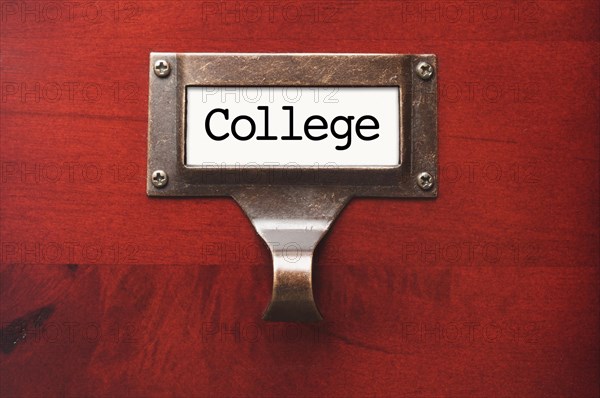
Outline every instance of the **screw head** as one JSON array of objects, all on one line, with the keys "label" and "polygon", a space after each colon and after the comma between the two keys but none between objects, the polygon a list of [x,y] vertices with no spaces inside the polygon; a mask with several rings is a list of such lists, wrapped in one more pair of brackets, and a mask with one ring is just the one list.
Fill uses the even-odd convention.
[{"label": "screw head", "polygon": [[417,177],[417,183],[420,188],[424,190],[430,190],[433,186],[434,182],[434,178],[431,174],[426,172],[421,172]]},{"label": "screw head", "polygon": [[416,68],[416,72],[419,77],[424,80],[429,80],[433,75],[434,69],[432,65],[426,62],[422,61],[417,64]]},{"label": "screw head", "polygon": [[155,61],[154,65],[153,70],[154,68],[154,73],[159,77],[166,77],[170,74],[171,70],[170,65],[166,60],[162,59]]},{"label": "screw head", "polygon": [[167,185],[168,181],[168,176],[166,172],[162,170],[157,170],[152,173],[151,181],[152,179],[152,184],[157,188],[162,188]]}]

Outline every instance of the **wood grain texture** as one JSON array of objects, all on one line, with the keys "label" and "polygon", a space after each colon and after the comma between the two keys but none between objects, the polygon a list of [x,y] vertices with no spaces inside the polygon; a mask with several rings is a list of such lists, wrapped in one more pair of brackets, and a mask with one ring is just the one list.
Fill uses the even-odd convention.
[{"label": "wood grain texture", "polygon": [[[599,133],[599,9],[596,1],[465,2],[461,1],[359,2],[195,2],[133,1],[77,3],[56,1],[1,1],[0,223],[1,255],[0,278],[0,396],[427,396],[599,396]],[[149,199],[145,193],[148,55],[152,51],[191,52],[327,52],[436,53],[439,61],[439,125],[440,195],[436,201],[356,199],[349,204],[317,251],[315,274],[316,299],[327,322],[317,325],[269,324],[259,320],[270,294],[272,273],[269,253],[237,205],[230,199]]]}]

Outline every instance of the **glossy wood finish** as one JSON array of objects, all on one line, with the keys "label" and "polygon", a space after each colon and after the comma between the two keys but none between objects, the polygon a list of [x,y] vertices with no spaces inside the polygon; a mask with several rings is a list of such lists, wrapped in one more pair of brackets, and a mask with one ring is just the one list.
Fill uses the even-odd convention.
[{"label": "glossy wood finish", "polygon": [[[0,320],[3,326],[0,356],[0,396],[255,396],[259,395],[336,396],[597,396],[599,379],[598,210],[599,9],[595,1],[457,2],[230,2],[97,2],[76,6],[69,2],[5,2],[1,3],[0,224]],[[314,52],[433,53],[438,55],[440,188],[437,200],[355,199],[346,207],[316,251],[314,279],[317,302],[327,322],[314,326],[264,323],[259,317],[271,294],[272,273],[269,252],[233,199],[148,198],[145,191],[147,123],[148,54],[152,51],[195,52]]]}]

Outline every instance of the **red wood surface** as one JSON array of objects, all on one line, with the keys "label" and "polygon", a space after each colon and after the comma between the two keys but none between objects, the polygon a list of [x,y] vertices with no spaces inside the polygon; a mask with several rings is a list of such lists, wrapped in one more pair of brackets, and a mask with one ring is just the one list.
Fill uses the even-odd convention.
[{"label": "red wood surface", "polygon": [[[537,1],[215,2],[121,1],[117,2],[9,1],[1,2],[1,215],[0,317],[3,338],[0,353],[0,396],[422,396],[598,396],[599,392],[599,93],[599,4],[595,1]],[[327,322],[317,325],[269,324],[259,318],[270,296],[272,272],[269,252],[236,204],[230,199],[149,199],[145,193],[148,58],[151,51],[190,52],[263,52],[436,53],[439,61],[439,128],[440,194],[436,201],[355,199],[348,205],[318,249],[315,270],[316,299]]]}]

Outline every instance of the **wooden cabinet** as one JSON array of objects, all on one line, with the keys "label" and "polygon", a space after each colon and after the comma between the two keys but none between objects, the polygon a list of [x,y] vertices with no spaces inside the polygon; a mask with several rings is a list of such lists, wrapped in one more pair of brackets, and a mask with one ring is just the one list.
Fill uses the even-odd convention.
[{"label": "wooden cabinet", "polygon": [[[599,9],[596,1],[524,1],[223,2],[105,1],[82,3],[55,1],[5,1],[1,2],[0,221],[0,320],[2,327],[0,358],[0,396],[368,396],[596,396],[599,382],[599,178]],[[326,321],[316,325],[263,323],[260,316],[270,297],[272,273],[270,254],[234,200],[222,198],[147,198],[146,191],[148,60],[150,51],[199,52],[436,53],[439,65],[439,197],[435,200],[355,199],[345,208],[317,250],[314,273],[316,300]]]}]

